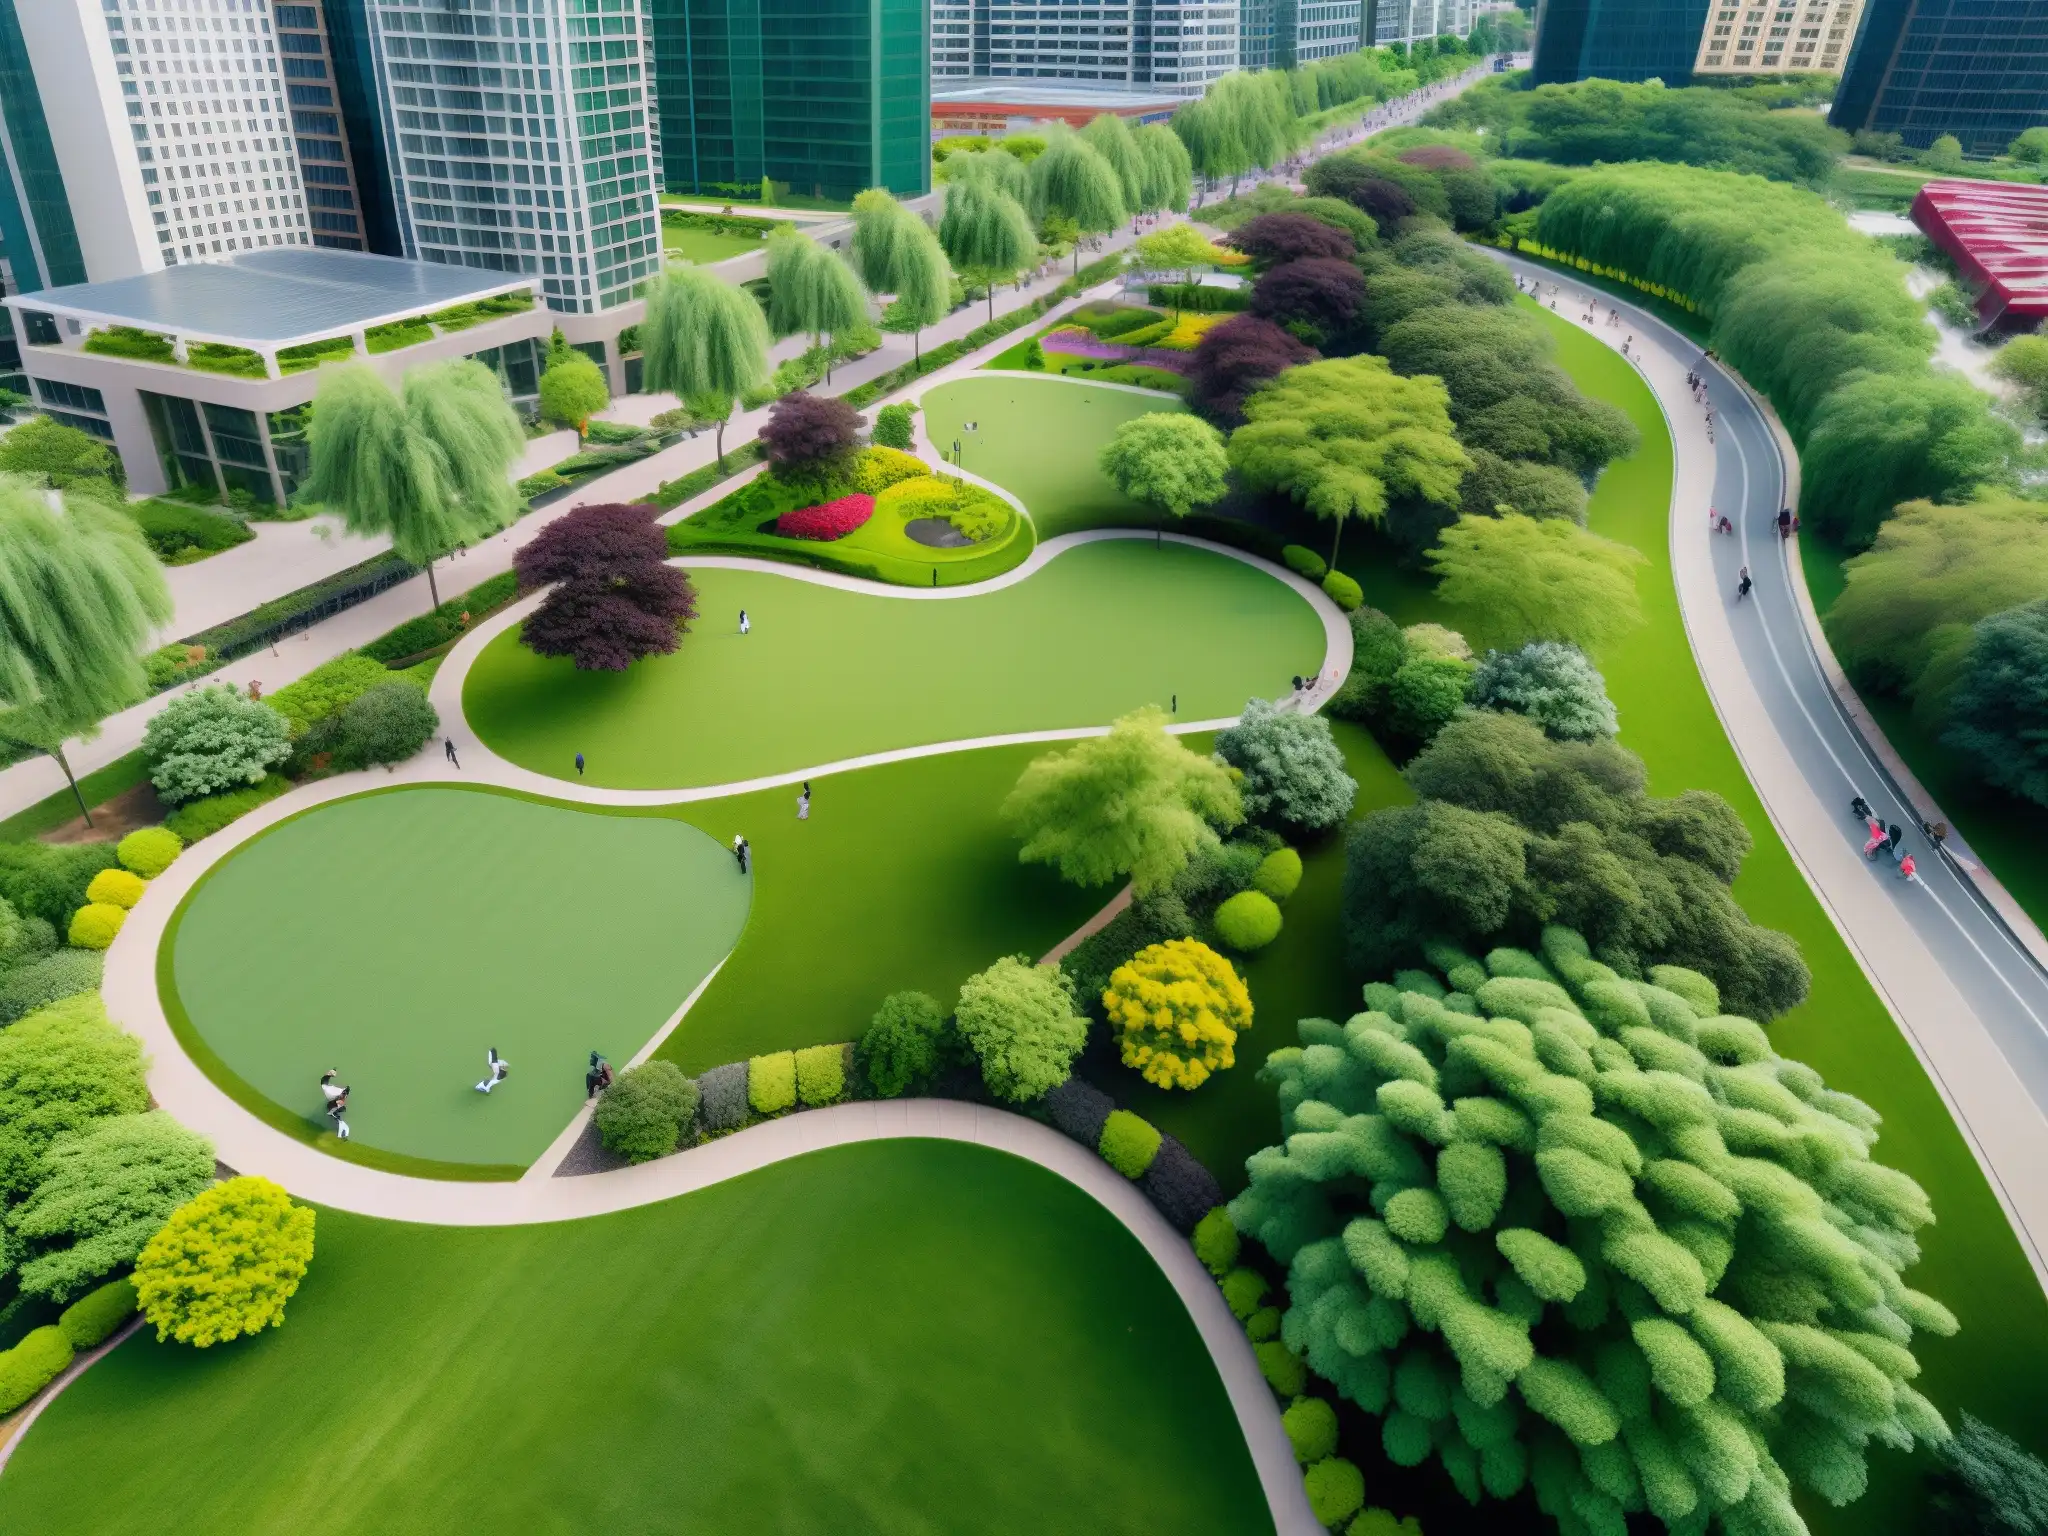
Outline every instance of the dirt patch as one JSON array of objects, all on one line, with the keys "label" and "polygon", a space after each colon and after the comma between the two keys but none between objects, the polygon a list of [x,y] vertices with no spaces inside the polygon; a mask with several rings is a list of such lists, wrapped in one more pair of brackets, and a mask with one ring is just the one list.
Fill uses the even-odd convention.
[{"label": "dirt patch", "polygon": [[117,841],[131,831],[161,823],[169,810],[158,797],[152,783],[145,781],[93,809],[92,824],[89,828],[83,818],[78,817],[42,835],[40,840],[52,844],[74,844]]}]

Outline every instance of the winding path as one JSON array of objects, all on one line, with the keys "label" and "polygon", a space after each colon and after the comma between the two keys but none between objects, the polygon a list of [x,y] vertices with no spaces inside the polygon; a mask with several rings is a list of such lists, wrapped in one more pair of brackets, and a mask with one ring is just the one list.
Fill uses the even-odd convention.
[{"label": "winding path", "polygon": [[[144,1040],[152,1096],[182,1123],[211,1137],[224,1164],[272,1178],[299,1198],[383,1219],[450,1225],[503,1225],[570,1220],[670,1199],[794,1156],[869,1138],[914,1137],[967,1140],[1025,1157],[1079,1186],[1124,1223],[1168,1276],[1201,1333],[1232,1401],[1281,1536],[1318,1532],[1294,1458],[1249,1342],[1187,1242],[1130,1183],[1092,1153],[1035,1121],[987,1107],[933,1100],[845,1104],[772,1121],[648,1164],[573,1178],[553,1175],[586,1126],[587,1108],[524,1176],[515,1182],[451,1182],[391,1173],[336,1159],[266,1124],[234,1101],[187,1055],[167,1020],[158,992],[156,963],[171,916],[204,875],[252,838],[300,811],[394,783],[506,787],[570,803],[646,806],[704,800],[872,765],[1016,742],[1068,740],[1103,733],[1105,725],[926,744],[744,781],[684,790],[614,791],[549,778],[508,763],[473,741],[460,744],[465,769],[452,774],[429,752],[389,773],[353,773],[299,787],[196,845],[153,882],[109,951],[102,992],[111,1015]],[[970,597],[1023,580],[1067,549],[1106,538],[1151,539],[1144,530],[1098,530],[1050,539],[1014,570],[979,586],[931,589],[897,587],[766,561],[721,556],[675,562],[745,569],[913,602]],[[1228,547],[1170,534],[1167,538],[1255,565],[1301,594],[1323,621],[1328,647],[1323,674],[1298,707],[1315,709],[1350,668],[1351,636],[1347,619],[1312,582]],[[432,698],[445,720],[461,720],[461,684],[482,648],[533,605],[535,597],[476,627],[451,654],[436,677]],[[677,1025],[716,973],[715,969],[634,1058],[643,1059]],[[1233,720],[1174,724],[1176,732],[1217,729]]]},{"label": "winding path", "polygon": [[[2035,955],[2048,952],[2039,934],[1952,835],[1945,852],[1930,848],[1902,766],[1874,728],[1858,729],[1861,709],[1819,627],[1798,564],[1797,543],[1777,537],[1778,509],[1797,505],[1797,456],[1771,410],[1681,332],[1641,309],[1600,291],[1594,302],[1622,311],[1625,327],[1591,329],[1610,347],[1633,333],[1632,358],[1664,408],[1676,448],[1670,547],[1680,606],[1697,663],[1729,737],[1784,843],[1941,1094],[2000,1200],[2039,1278],[2048,1286],[2048,1179],[2048,972]],[[1847,807],[1859,791],[1886,822],[1903,825],[1920,874],[1912,884],[1896,878],[1888,860],[1872,865],[1860,855],[1866,832]],[[1556,313],[1576,323],[1571,297],[1585,291],[1547,267],[1500,255],[1511,268],[1565,294]],[[1685,381],[1688,371],[1702,367],[1709,378],[1715,441]],[[1708,533],[1710,507],[1732,518],[1732,538]],[[1756,584],[1749,600],[1735,598],[1738,571],[1747,565]]]}]

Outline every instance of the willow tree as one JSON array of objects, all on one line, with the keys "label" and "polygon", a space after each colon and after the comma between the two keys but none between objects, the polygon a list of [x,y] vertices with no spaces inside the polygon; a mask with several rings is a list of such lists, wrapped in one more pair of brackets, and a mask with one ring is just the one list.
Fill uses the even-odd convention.
[{"label": "willow tree", "polygon": [[1145,193],[1141,211],[1186,210],[1192,195],[1193,170],[1187,146],[1167,124],[1155,123],[1142,126],[1133,133],[1133,142],[1141,163]]},{"label": "willow tree", "polygon": [[63,751],[65,739],[95,735],[101,720],[139,701],[147,691],[140,655],[154,630],[170,622],[175,609],[161,568],[132,517],[85,493],[47,491],[25,476],[0,475],[0,737],[47,751],[63,769],[88,826],[91,816]]},{"label": "willow tree", "polygon": [[988,181],[968,177],[949,183],[937,239],[957,271],[987,285],[991,322],[994,317],[993,301],[996,282],[1010,279],[1031,262],[1038,249],[1030,219],[1021,204]]},{"label": "willow tree", "polygon": [[1185,103],[1175,111],[1169,126],[1189,154],[1192,170],[1211,184],[1227,176],[1234,180],[1251,165],[1237,117],[1213,89],[1210,93]]},{"label": "willow tree", "polygon": [[999,150],[953,156],[946,162],[948,186],[972,180],[1008,195],[1022,203],[1029,198],[1030,174],[1025,160]]},{"label": "willow tree", "polygon": [[884,189],[872,188],[860,192],[853,201],[853,230],[850,253],[854,268],[872,293],[897,293],[900,281],[900,264],[905,258],[909,241],[914,238],[909,227],[922,222]]},{"label": "willow tree", "polygon": [[1136,148],[1132,132],[1126,120],[1113,113],[1101,113],[1094,118],[1081,130],[1080,138],[1096,150],[1109,165],[1118,178],[1124,206],[1128,213],[1148,211],[1154,206],[1147,201],[1144,168]]},{"label": "willow tree", "polygon": [[722,436],[737,397],[766,384],[769,376],[767,353],[770,342],[768,326],[759,304],[745,291],[698,267],[677,267],[655,278],[646,290],[646,316],[641,325],[644,388],[674,392],[697,414],[715,421],[718,462],[724,467]]},{"label": "willow tree", "polygon": [[870,297],[851,267],[832,252],[791,229],[771,235],[768,248],[767,273],[770,286],[770,324],[778,336],[809,333],[816,344],[826,345],[826,379],[830,383],[832,363],[828,340],[868,321]]},{"label": "willow tree", "polygon": [[480,362],[457,360],[410,369],[397,393],[365,364],[323,368],[307,436],[311,462],[305,497],[340,514],[350,532],[389,536],[396,553],[428,574],[432,606],[440,606],[432,562],[508,526],[520,506],[508,475],[525,450],[525,434],[494,372]]},{"label": "willow tree", "polygon": [[921,329],[942,319],[951,307],[952,273],[937,236],[923,220],[906,212],[895,274],[895,298],[884,318],[885,328],[900,332],[908,329],[914,336],[914,357],[921,357]]},{"label": "willow tree", "polygon": [[[1077,135],[1062,134],[1030,165],[1032,210],[1042,220],[1049,217],[1071,221],[1079,235],[1106,234],[1118,228],[1127,217],[1121,184],[1114,168],[1092,145]],[[1074,268],[1078,273],[1079,239],[1074,247]]]}]

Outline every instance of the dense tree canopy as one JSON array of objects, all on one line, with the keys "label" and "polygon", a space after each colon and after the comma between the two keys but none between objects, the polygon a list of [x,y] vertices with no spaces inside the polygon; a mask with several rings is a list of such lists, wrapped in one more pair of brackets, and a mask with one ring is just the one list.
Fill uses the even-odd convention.
[{"label": "dense tree canopy", "polygon": [[[958,178],[948,184],[938,236],[947,257],[962,275],[987,286],[990,316],[993,320],[994,283],[1011,278],[1037,258],[1037,241],[1028,215],[1018,199],[997,185],[994,177]],[[979,156],[977,160],[994,160],[993,156]]]},{"label": "dense tree canopy", "polygon": [[1349,816],[1358,787],[1346,770],[1343,754],[1333,739],[1329,723],[1320,715],[1282,709],[1271,701],[1254,698],[1247,703],[1238,723],[1217,733],[1216,755],[1241,775],[1239,788],[1245,813],[1250,819],[1283,829],[1319,832],[1339,825]]},{"label": "dense tree canopy", "polygon": [[1466,629],[1492,644],[1515,645],[1531,640],[1559,640],[1595,652],[1643,622],[1634,572],[1644,559],[1637,551],[1562,520],[1539,521],[1517,514],[1495,517],[1464,517],[1443,532],[1441,545],[1430,552],[1430,567],[1440,579],[1438,597],[1470,614]]},{"label": "dense tree canopy", "polygon": [[29,476],[39,483],[60,489],[79,488],[117,491],[124,482],[122,463],[112,446],[76,427],[63,424],[46,415],[35,415],[13,427],[0,440],[0,474]]},{"label": "dense tree canopy", "polygon": [[1294,328],[1308,340],[1325,342],[1345,335],[1351,328],[1365,296],[1366,280],[1350,261],[1329,257],[1306,257],[1274,266],[1260,276],[1253,287],[1249,307],[1253,313]]},{"label": "dense tree canopy", "polygon": [[674,653],[696,612],[695,592],[685,573],[667,563],[666,537],[653,506],[582,505],[550,524],[514,554],[521,593],[547,589],[547,595],[522,626],[522,641],[539,656],[570,656],[578,670],[623,671],[643,656]]},{"label": "dense tree canopy", "polygon": [[1231,231],[1230,243],[1262,265],[1270,266],[1311,257],[1345,259],[1355,254],[1356,246],[1351,234],[1303,213],[1279,212],[1254,216]]},{"label": "dense tree canopy", "polygon": [[1949,725],[1943,740],[1964,756],[1985,781],[2041,805],[2048,806],[2048,597],[1979,621],[1961,661],[1956,683],[1947,703]]},{"label": "dense tree canopy", "polygon": [[1913,1387],[1915,1333],[1954,1334],[1954,1314],[1904,1282],[1934,1211],[1917,1183],[1873,1160],[1878,1114],[1775,1050],[1765,1033],[1699,973],[1669,967],[1641,984],[1600,963],[1567,926],[1545,928],[1540,955],[1502,947],[1479,960],[1447,943],[1430,947],[1430,964],[1365,988],[1366,1010],[1347,1021],[1301,1020],[1301,1046],[1272,1053],[1263,1074],[1280,1091],[1282,1141],[1248,1160],[1249,1188],[1229,1205],[1231,1220],[1289,1269],[1281,1338],[1341,1394],[1380,1420],[1382,1449],[1401,1466],[1434,1459],[1467,1500],[1510,1499],[1527,1487],[1564,1536],[1620,1533],[1640,1513],[1674,1533],[1804,1536],[1794,1489],[1840,1507],[1865,1493],[1868,1445],[1939,1447],[1950,1435],[1940,1413]]},{"label": "dense tree canopy", "polygon": [[1459,480],[1468,460],[1454,437],[1442,384],[1431,378],[1406,379],[1392,373],[1380,358],[1359,357],[1313,363],[1290,370],[1245,400],[1246,424],[1231,434],[1229,459],[1249,489],[1284,493],[1319,519],[1334,523],[1331,564],[1344,521],[1354,517],[1370,523],[1383,520],[1392,499],[1410,497],[1445,505],[1455,505]]},{"label": "dense tree canopy", "polygon": [[1098,455],[1102,472],[1121,493],[1154,509],[1161,516],[1183,517],[1220,499],[1226,488],[1228,463],[1223,436],[1207,422],[1183,412],[1152,412],[1122,422]]},{"label": "dense tree canopy", "polygon": [[963,983],[955,1015],[960,1036],[979,1064],[985,1085],[998,1099],[1014,1103],[1034,1101],[1065,1080],[1087,1037],[1088,1021],[1075,1007],[1071,980],[1055,966],[1035,966],[1022,957],[1006,957]]},{"label": "dense tree canopy", "polygon": [[1238,314],[1207,330],[1193,353],[1190,372],[1190,397],[1197,410],[1226,426],[1241,423],[1244,401],[1251,391],[1293,367],[1312,360],[1316,354],[1294,336],[1268,320],[1255,315]]},{"label": "dense tree canopy", "polygon": [[1576,646],[1552,641],[1533,641],[1514,650],[1488,652],[1474,676],[1468,700],[1476,707],[1519,713],[1536,722],[1553,740],[1592,741],[1614,737],[1618,728],[1617,713],[1606,692],[1602,675]]},{"label": "dense tree canopy", "polygon": [[1792,939],[1749,922],[1728,891],[1752,844],[1739,815],[1716,794],[1693,790],[1668,799],[1648,796],[1642,761],[1613,741],[1553,741],[1523,716],[1478,710],[1449,722],[1403,772],[1420,803],[1373,813],[1353,826],[1347,849],[1345,921],[1355,967],[1374,974],[1408,963],[1436,936],[1477,947],[1529,938],[1543,922],[1563,922],[1584,932],[1602,961],[1633,977],[1660,963],[1684,965],[1711,976],[1732,1009],[1768,1020],[1804,999],[1810,979]]}]

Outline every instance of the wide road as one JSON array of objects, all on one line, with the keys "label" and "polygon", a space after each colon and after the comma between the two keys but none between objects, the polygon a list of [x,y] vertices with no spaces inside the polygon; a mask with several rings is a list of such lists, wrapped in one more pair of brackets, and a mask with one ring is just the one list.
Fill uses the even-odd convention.
[{"label": "wide road", "polygon": [[[1796,503],[1796,473],[1772,421],[1739,381],[1675,328],[1619,299],[1597,292],[1594,334],[1616,348],[1632,338],[1631,355],[1663,405],[1677,450],[1670,546],[1681,608],[1696,658],[1725,726],[1778,831],[1945,1097],[2005,1205],[2039,1275],[2048,1236],[2048,1041],[2048,974],[1954,860],[1968,849],[1933,847],[1903,792],[1855,726],[1828,678],[1835,671],[1802,614],[1803,581],[1776,526],[1780,507]],[[1918,878],[1900,879],[1890,858],[1863,859],[1866,828],[1849,810],[1859,792],[1885,822],[1902,825]],[[1503,257],[1566,320],[1579,324],[1589,298],[1586,288],[1535,264]],[[1686,383],[1689,370],[1705,375],[1713,430]],[[1731,519],[1729,535],[1710,533],[1709,507]],[[1736,595],[1745,566],[1755,582],[1747,599]]]}]

